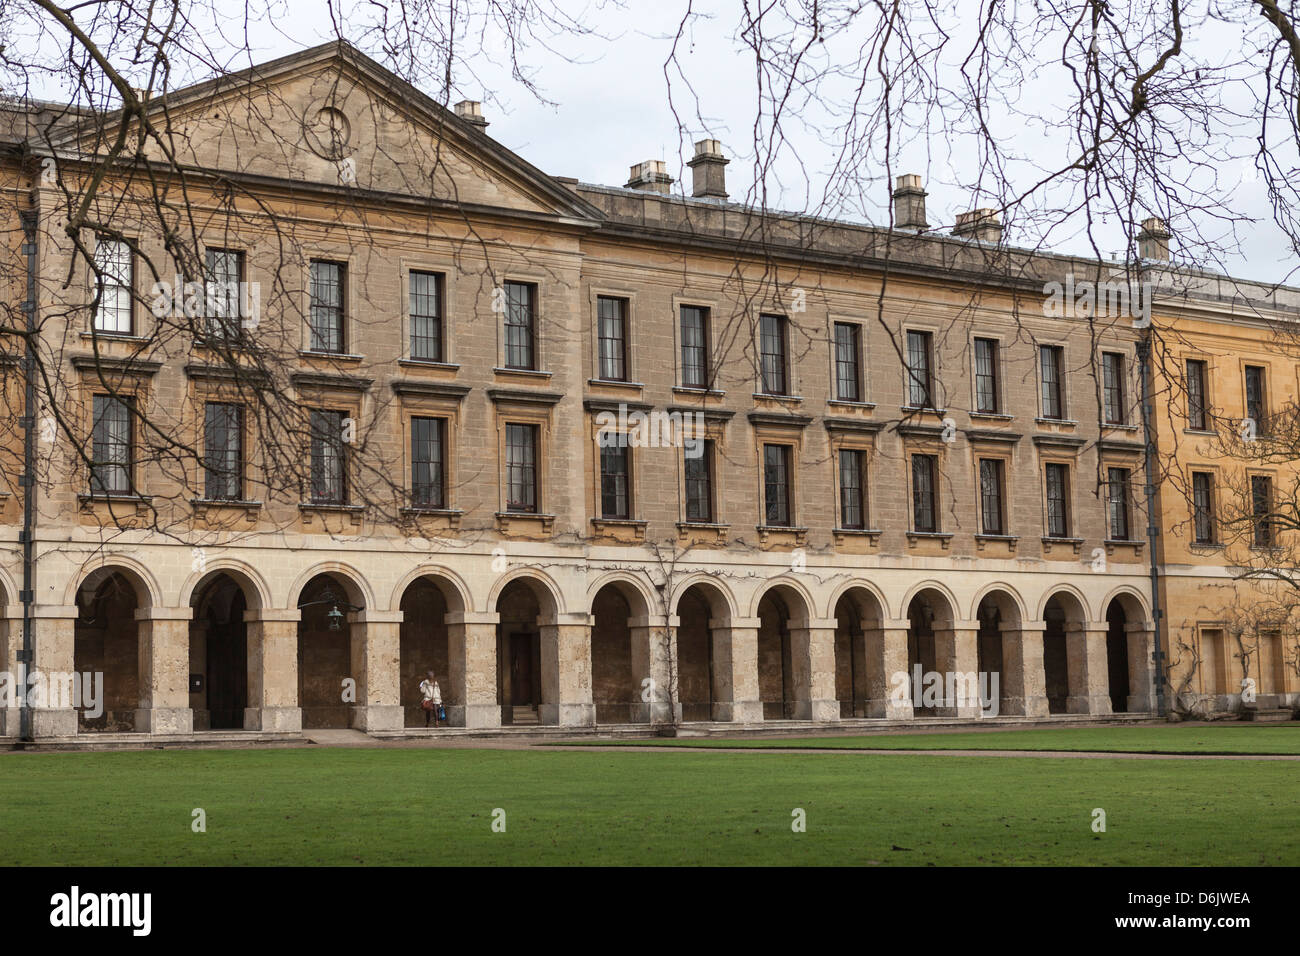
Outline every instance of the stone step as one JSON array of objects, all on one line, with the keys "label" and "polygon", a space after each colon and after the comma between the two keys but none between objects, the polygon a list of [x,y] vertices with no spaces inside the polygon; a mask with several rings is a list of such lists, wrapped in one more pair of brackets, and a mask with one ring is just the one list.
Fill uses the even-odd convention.
[{"label": "stone step", "polygon": [[1279,722],[1290,721],[1295,718],[1291,709],[1270,709],[1248,708],[1243,711],[1243,716],[1245,720],[1256,722]]}]

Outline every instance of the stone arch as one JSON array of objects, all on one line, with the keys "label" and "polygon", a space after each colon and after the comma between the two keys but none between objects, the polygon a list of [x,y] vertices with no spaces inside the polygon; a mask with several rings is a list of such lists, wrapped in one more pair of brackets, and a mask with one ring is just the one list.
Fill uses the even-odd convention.
[{"label": "stone arch", "polygon": [[880,616],[882,620],[889,616],[889,604],[882,589],[873,582],[860,578],[852,578],[842,583],[833,590],[825,608],[825,617],[834,617],[836,609],[843,597],[850,592],[864,592],[872,597],[880,610]]},{"label": "stone arch", "polygon": [[245,727],[246,710],[249,706],[248,687],[248,629],[244,614],[252,607],[264,607],[265,591],[259,592],[258,579],[237,563],[227,566],[208,570],[196,581],[190,582],[181,590],[194,612],[189,624],[189,673],[202,675],[202,685],[197,689],[190,687],[189,700],[195,730],[238,729]]},{"label": "stone arch", "polygon": [[1137,589],[1129,585],[1119,585],[1106,595],[1101,602],[1099,608],[1098,620],[1104,620],[1107,613],[1113,602],[1120,601],[1126,615],[1131,623],[1150,623],[1150,612],[1147,600]]},{"label": "stone arch", "polygon": [[993,603],[1005,617],[1013,619],[1016,626],[1022,626],[1024,622],[1029,619],[1025,603],[1018,590],[1011,585],[1003,582],[993,582],[979,589],[971,602],[968,620],[979,620],[979,609],[986,599],[991,599]]},{"label": "stone arch", "polygon": [[344,592],[343,596],[346,601],[364,608],[377,609],[373,593],[365,576],[348,564],[333,561],[319,563],[302,572],[294,582],[289,591],[286,607],[295,607],[302,603],[302,595],[305,588],[316,578],[327,575],[334,579]]},{"label": "stone arch", "polygon": [[[917,583],[907,591],[898,608],[900,618],[906,618],[913,603],[919,597],[925,596],[926,601],[931,603],[936,612],[942,611],[941,622],[949,624],[956,620],[957,609],[961,604],[946,585],[932,579]],[[927,595],[926,592],[935,592]]]},{"label": "stone arch", "polygon": [[1068,585],[1058,585],[1046,594],[1041,605],[1040,619],[1044,621],[1043,649],[1044,689],[1050,714],[1069,713],[1070,700],[1075,694],[1081,675],[1077,671],[1081,661],[1071,662],[1070,633],[1080,634],[1076,641],[1086,636],[1081,631],[1088,623],[1087,603],[1079,591]]},{"label": "stone arch", "polygon": [[1015,589],[1001,582],[996,582],[981,589],[975,597],[970,616],[978,625],[976,655],[982,711],[986,714],[1024,712],[1024,687],[1023,626],[1026,618],[1023,602]]},{"label": "stone arch", "polygon": [[803,585],[788,578],[780,577],[764,584],[755,597],[752,616],[759,619],[757,642],[759,700],[763,706],[763,719],[794,719],[797,715],[801,675],[795,631],[803,629],[802,636],[805,641],[814,604]]},{"label": "stone arch", "polygon": [[10,575],[5,569],[0,568],[0,608],[15,602],[19,593],[19,589]]},{"label": "stone arch", "polygon": [[245,562],[234,559],[224,558],[207,562],[202,570],[195,570],[186,580],[179,591],[180,606],[196,607],[203,590],[220,575],[225,574],[238,584],[243,592],[249,609],[260,609],[272,606],[270,589],[261,573]]},{"label": "stone arch", "polygon": [[127,556],[118,554],[96,555],[83,564],[76,574],[72,576],[63,602],[67,605],[76,604],[81,591],[88,588],[92,591],[105,579],[115,573],[119,573],[133,586],[138,609],[162,607],[161,590],[152,572],[140,562]]},{"label": "stone arch", "polygon": [[870,717],[872,686],[884,686],[890,676],[883,673],[883,627],[887,614],[887,604],[878,590],[869,582],[856,579],[836,589],[828,608],[828,616],[836,621],[834,656],[835,664],[835,694],[841,718]]},{"label": "stone arch", "polygon": [[549,577],[539,571],[523,568],[500,579],[491,591],[489,610],[497,613],[497,684],[503,724],[532,724],[559,721],[559,699],[553,699],[558,693],[558,647],[552,648],[558,638],[558,622],[563,606],[558,588]]},{"label": "stone arch", "polygon": [[590,595],[592,696],[597,723],[624,723],[649,721],[649,712],[641,698],[642,681],[652,677],[650,664],[653,634],[663,632],[649,627],[653,605],[638,581],[630,575],[614,573],[604,576]]},{"label": "stone arch", "polygon": [[73,670],[77,674],[103,675],[97,696],[102,706],[99,714],[83,706],[78,709],[78,732],[97,731],[117,732],[137,730],[143,703],[140,660],[140,625],[135,612],[149,606],[151,581],[143,569],[130,567],[134,562],[115,563],[99,563],[85,575],[74,592],[78,614],[73,627]]},{"label": "stone arch", "polygon": [[750,617],[760,616],[759,609],[765,598],[774,593],[780,593],[787,604],[792,618],[792,623],[796,622],[805,627],[813,616],[816,603],[811,594],[803,583],[789,576],[783,575],[762,582],[751,601]]},{"label": "stone arch", "polygon": [[674,593],[670,606],[677,621],[676,639],[677,653],[677,703],[684,721],[730,720],[728,688],[729,678],[715,662],[729,659],[731,643],[730,622],[738,617],[731,591],[715,576],[699,573],[687,577]]},{"label": "stone arch", "polygon": [[626,571],[616,570],[607,572],[588,587],[586,605],[590,611],[599,592],[611,585],[617,587],[632,604],[639,604],[643,609],[640,613],[652,615],[661,613],[661,606],[658,595],[645,577]]},{"label": "stone arch", "polygon": [[525,567],[504,574],[495,582],[489,594],[485,611],[496,611],[502,594],[509,586],[522,581],[538,599],[540,610],[547,617],[542,623],[553,623],[559,615],[566,613],[562,592],[553,579],[543,571]]},{"label": "stone arch", "polygon": [[369,610],[373,608],[367,601],[371,596],[359,582],[362,578],[344,564],[326,563],[315,567],[311,576],[300,580],[291,593],[293,604],[300,612],[297,628],[298,700],[304,729],[350,727],[354,701],[346,699],[343,692],[347,681],[360,685],[352,663],[352,629],[357,612],[343,605],[350,604]]},{"label": "stone arch", "polygon": [[429,671],[433,672],[447,716],[448,725],[463,726],[465,721],[464,679],[464,625],[451,623],[451,615],[462,614],[471,606],[464,583],[453,573],[439,566],[423,566],[405,575],[393,593],[392,606],[402,613],[398,629],[398,698],[404,727],[424,727],[430,724],[430,715],[420,706],[424,696],[419,688]]},{"label": "stone arch", "polygon": [[426,564],[416,567],[403,576],[394,588],[390,597],[389,608],[399,609],[403,597],[410,586],[418,580],[425,578],[437,581],[447,603],[449,612],[470,612],[474,606],[470,590],[460,575],[443,565]]},{"label": "stone arch", "polygon": [[693,588],[698,588],[700,593],[709,595],[707,602],[714,619],[730,621],[740,616],[735,598],[730,589],[715,575],[700,572],[689,575],[677,584],[669,603],[670,613],[675,616],[680,616],[681,598]]},{"label": "stone arch", "polygon": [[[952,643],[957,604],[948,589],[933,582],[923,582],[910,590],[903,605],[904,616],[908,621],[908,675],[914,675],[919,667],[922,676],[954,669],[951,652],[947,645]],[[913,700],[914,712],[937,716],[949,706],[947,700],[940,701],[925,693],[924,688],[921,699]],[[916,683],[914,679],[908,683],[914,698],[916,695]]]}]

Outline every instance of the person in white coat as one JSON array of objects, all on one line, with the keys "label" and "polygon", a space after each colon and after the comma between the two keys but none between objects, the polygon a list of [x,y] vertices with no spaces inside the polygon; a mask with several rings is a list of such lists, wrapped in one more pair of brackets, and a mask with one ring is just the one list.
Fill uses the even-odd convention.
[{"label": "person in white coat", "polygon": [[425,713],[426,721],[426,729],[430,724],[431,717],[436,730],[442,703],[440,688],[434,673],[431,669],[427,674],[426,679],[420,683],[419,687],[422,697],[422,707]]}]

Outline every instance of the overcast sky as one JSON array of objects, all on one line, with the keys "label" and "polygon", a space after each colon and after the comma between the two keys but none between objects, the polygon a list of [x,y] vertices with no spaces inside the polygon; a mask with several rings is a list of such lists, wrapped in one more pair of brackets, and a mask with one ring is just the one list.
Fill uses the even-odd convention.
[{"label": "overcast sky", "polygon": [[[696,14],[678,44],[679,59],[693,90],[677,76],[665,79],[665,64],[687,0],[630,0],[626,3],[564,4],[594,36],[553,35],[547,45],[531,42],[521,55],[546,103],[512,79],[498,40],[489,36],[486,49],[456,72],[451,99],[483,99],[491,136],[546,172],[606,185],[623,186],[631,165],[647,159],[664,159],[679,188],[689,189],[690,173],[682,164],[692,155],[693,141],[707,134],[720,140],[733,161],[726,172],[732,198],[745,199],[756,180],[753,143],[757,101],[752,55],[737,36],[740,0],[697,0],[689,5]],[[855,189],[828,199],[822,194],[836,157],[830,120],[813,102],[782,128],[788,142],[766,177],[768,206],[787,210],[829,212],[844,218],[883,222],[889,189],[883,164],[872,157],[854,177]],[[979,205],[999,205],[996,196],[978,194],[982,179],[969,142],[956,131],[965,117],[928,116],[929,132],[894,148],[892,174],[915,172],[925,177],[932,226],[950,226],[958,213]],[[1279,229],[1272,224],[1266,194],[1249,161],[1225,160],[1217,173],[1220,185],[1229,181],[1232,210],[1260,220],[1236,233],[1240,248],[1219,262],[1237,276],[1267,281],[1284,280],[1296,265]],[[1012,92],[1020,111],[1050,117],[1041,125],[1009,118],[997,132],[1020,162],[1008,174],[1018,189],[1034,181],[1043,167],[1036,160],[1057,157],[1048,147],[1066,145],[1050,127],[1060,77],[1036,68]],[[267,60],[334,38],[336,32],[324,0],[291,0],[276,16],[252,29],[249,52],[234,56],[232,66]],[[1090,254],[1080,217],[1043,235],[1027,223],[1007,230],[1012,244]],[[827,67],[840,65],[836,56],[852,60],[862,37],[836,37],[813,51]],[[345,9],[343,32],[369,53],[377,52],[358,31],[374,7],[360,3]],[[1122,223],[1111,218],[1092,227],[1103,255],[1123,249]],[[972,26],[956,14],[943,26],[957,38],[952,47],[958,61],[965,49],[960,39]],[[1205,233],[1234,245],[1233,236],[1208,214],[1196,220]],[[852,90],[842,84],[818,92],[828,101]],[[1248,136],[1239,134],[1240,146],[1227,151],[1242,156],[1252,148]],[[229,31],[225,43],[234,52],[243,38]],[[958,10],[979,8],[968,0],[953,0]],[[834,105],[843,117],[847,95]],[[476,38],[461,45],[462,52],[476,46]]]}]

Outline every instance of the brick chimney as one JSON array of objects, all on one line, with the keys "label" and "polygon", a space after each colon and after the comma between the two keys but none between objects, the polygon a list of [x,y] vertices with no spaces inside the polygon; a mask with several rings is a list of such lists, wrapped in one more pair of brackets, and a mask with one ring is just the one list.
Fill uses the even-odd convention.
[{"label": "brick chimney", "polygon": [[1171,234],[1164,220],[1156,217],[1152,217],[1143,220],[1138,236],[1138,254],[1141,259],[1164,261],[1170,261],[1170,242]]},{"label": "brick chimney", "polygon": [[922,177],[916,174],[909,174],[896,177],[896,185],[892,195],[894,203],[894,228],[921,231],[930,228],[926,218],[925,201],[927,194],[922,187]]},{"label": "brick chimney", "polygon": [[456,115],[466,122],[476,127],[481,131],[489,125],[482,113],[482,105],[480,101],[464,100],[457,103],[454,108]]},{"label": "brick chimney", "polygon": [[956,223],[951,233],[955,236],[973,239],[991,243],[999,243],[1002,237],[1002,226],[995,210],[988,208],[980,208],[958,214]]},{"label": "brick chimney", "polygon": [[629,180],[626,184],[626,188],[658,193],[665,195],[669,194],[669,188],[674,181],[665,171],[665,163],[660,160],[650,160],[631,166]]},{"label": "brick chimney", "polygon": [[730,162],[722,153],[719,141],[715,139],[705,139],[695,143],[695,154],[693,159],[687,163],[693,174],[693,198],[717,198],[724,199],[728,197],[725,184],[725,166]]}]

